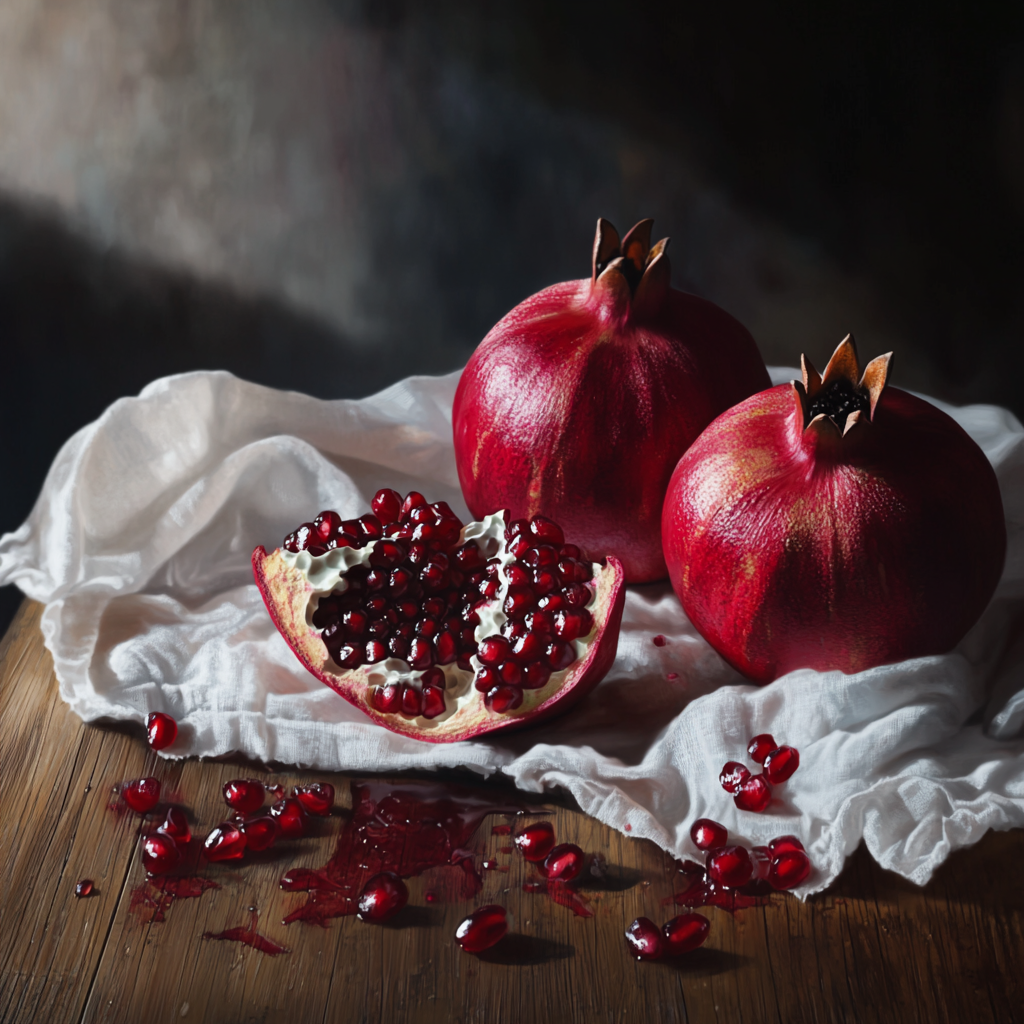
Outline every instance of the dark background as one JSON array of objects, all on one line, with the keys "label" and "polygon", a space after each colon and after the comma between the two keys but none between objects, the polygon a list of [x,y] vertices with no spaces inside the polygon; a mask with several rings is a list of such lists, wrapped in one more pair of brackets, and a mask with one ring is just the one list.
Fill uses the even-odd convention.
[{"label": "dark background", "polygon": [[[221,367],[253,381],[327,397],[362,396],[410,373],[442,373],[460,366],[491,324],[526,295],[554,281],[587,275],[594,221],[603,214],[624,230],[645,215],[672,238],[674,284],[718,301],[750,326],[768,362],[794,364],[805,350],[820,366],[847,330],[856,333],[864,356],[896,349],[895,381],[957,402],[994,401],[1024,416],[1024,4],[984,2],[732,5],[377,0],[247,4],[43,1],[13,7],[0,53],[0,345],[3,355],[0,533],[24,521],[60,444],[114,401],[162,374]],[[5,625],[21,594],[0,588],[0,624]]]}]

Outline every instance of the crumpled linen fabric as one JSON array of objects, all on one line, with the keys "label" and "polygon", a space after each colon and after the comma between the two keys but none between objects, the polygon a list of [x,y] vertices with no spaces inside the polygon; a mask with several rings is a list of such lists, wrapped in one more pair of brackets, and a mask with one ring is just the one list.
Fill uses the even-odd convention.
[{"label": "crumpled linen fabric", "polygon": [[[816,867],[800,896],[827,887],[862,838],[879,864],[923,884],[952,850],[975,842],[986,830],[1024,826],[1024,427],[1007,411],[992,406],[944,407],[980,443],[1000,477],[1010,543],[1002,584],[981,620],[955,651],[846,676],[802,669],[761,688],[746,683],[697,635],[668,584],[629,587],[615,665],[597,689],[565,717],[506,736],[452,744],[423,744],[380,728],[306,672],[275,630],[251,577],[250,554],[257,544],[274,547],[286,533],[324,507],[355,517],[380,486],[419,490],[465,514],[453,458],[450,411],[458,376],[410,378],[364,400],[324,401],[249,384],[223,372],[198,372],[155,381],[137,397],[120,400],[62,447],[29,520],[0,540],[0,583],[14,583],[45,607],[41,624],[64,699],[81,718],[143,721],[149,711],[166,711],[180,723],[179,739],[164,756],[215,756],[238,752],[255,759],[335,770],[381,771],[463,765],[482,774],[503,773],[528,792],[563,786],[587,812],[614,828],[650,839],[676,856],[694,856],[688,829],[699,816],[720,820],[738,838],[755,845],[787,832],[801,836]],[[764,815],[739,811],[718,783],[718,772],[726,760],[744,760],[748,738],[765,731],[800,750],[801,766]],[[773,369],[775,383],[798,376],[794,369]]]}]

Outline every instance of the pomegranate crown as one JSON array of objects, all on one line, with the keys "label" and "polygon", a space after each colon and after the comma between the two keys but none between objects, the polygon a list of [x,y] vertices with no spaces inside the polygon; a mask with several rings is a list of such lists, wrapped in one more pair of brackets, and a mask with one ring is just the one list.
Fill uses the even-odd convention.
[{"label": "pomegranate crown", "polygon": [[603,218],[598,218],[592,260],[592,290],[623,312],[654,313],[659,309],[669,288],[671,269],[667,254],[668,238],[663,238],[652,246],[650,242],[653,220],[649,218],[639,221],[621,240],[615,227]]},{"label": "pomegranate crown", "polygon": [[846,436],[857,424],[873,420],[876,406],[887,383],[893,353],[889,352],[870,361],[861,374],[854,338],[849,333],[835,350],[821,376],[805,355],[801,355],[802,382],[792,381],[804,430],[835,433]]}]

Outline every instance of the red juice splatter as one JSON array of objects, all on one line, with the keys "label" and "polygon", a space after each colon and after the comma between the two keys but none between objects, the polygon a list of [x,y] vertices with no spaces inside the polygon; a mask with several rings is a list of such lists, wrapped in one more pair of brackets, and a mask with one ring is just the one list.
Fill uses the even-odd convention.
[{"label": "red juice splatter", "polygon": [[204,932],[203,938],[212,940],[235,941],[248,945],[270,956],[276,956],[283,953],[290,953],[289,949],[278,944],[257,932],[258,911],[252,907],[249,927],[234,927],[218,933]]},{"label": "red juice splatter", "polygon": [[593,912],[589,906],[589,901],[569,883],[553,880],[534,879],[523,883],[522,887],[524,892],[535,894],[545,894],[557,904],[572,910],[575,915],[582,917],[593,917]]},{"label": "red juice splatter", "polygon": [[196,872],[201,854],[201,844],[193,840],[181,845],[182,859],[173,874],[159,874],[148,877],[147,882],[131,891],[129,909],[144,923],[163,923],[166,919],[166,913],[176,899],[199,898],[208,890],[221,888],[215,881],[199,876]]},{"label": "red juice splatter", "polygon": [[741,910],[770,904],[771,887],[761,881],[751,882],[739,888],[731,889],[715,884],[708,877],[703,866],[691,861],[685,861],[680,868],[687,881],[686,888],[662,900],[662,906],[678,905],[691,909],[706,906],[715,906],[733,913]]},{"label": "red juice splatter", "polygon": [[352,812],[342,827],[333,857],[320,870],[296,869],[283,876],[282,889],[308,892],[307,901],[285,918],[286,925],[298,920],[325,926],[330,918],[354,914],[359,893],[370,878],[386,870],[405,878],[417,876],[432,868],[455,867],[462,869],[461,898],[471,899],[482,889],[482,880],[475,863],[475,852],[465,847],[488,814],[511,814],[524,809],[517,805],[497,804],[491,795],[462,788],[410,782],[398,788],[379,781],[352,783]]}]

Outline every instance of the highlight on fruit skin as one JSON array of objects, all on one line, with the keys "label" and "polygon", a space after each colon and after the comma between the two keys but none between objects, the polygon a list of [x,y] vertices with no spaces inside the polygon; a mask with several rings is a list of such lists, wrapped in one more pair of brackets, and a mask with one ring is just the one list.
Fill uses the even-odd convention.
[{"label": "highlight on fruit skin", "polygon": [[443,501],[431,505],[416,491],[403,498],[391,489],[381,489],[372,501],[374,512],[347,522],[330,510],[292,532],[273,553],[259,546],[252,555],[255,579],[275,625],[307,670],[375,721],[393,731],[430,742],[452,742],[538,722],[566,709],[595,687],[614,661],[625,593],[622,566],[612,557],[603,565],[584,560],[577,546],[566,542],[561,527],[543,516],[506,522],[504,514],[490,514],[481,522],[463,524]]},{"label": "highlight on fruit skin", "polygon": [[753,681],[766,683],[800,667],[848,673],[953,649],[978,619],[996,590],[1006,554],[1006,527],[996,474],[981,449],[951,417],[926,401],[888,385],[892,354],[873,359],[861,373],[854,341],[849,335],[838,347],[821,376],[804,357],[803,379],[756,394],[716,418],[678,463],[668,488],[662,516],[662,539],[672,584],[694,626],[728,662]]},{"label": "highlight on fruit skin", "polygon": [[660,541],[660,516],[667,483],[680,456],[715,416],[771,383],[752,336],[737,320],[709,301],[671,289],[667,238],[651,245],[652,220],[639,221],[622,239],[608,220],[598,220],[590,278],[551,285],[522,302],[492,328],[466,364],[454,399],[453,424],[456,461],[464,498],[475,517],[505,507],[515,519],[541,514],[556,520],[593,561],[612,555],[623,563],[627,584],[662,580],[667,573]]}]

